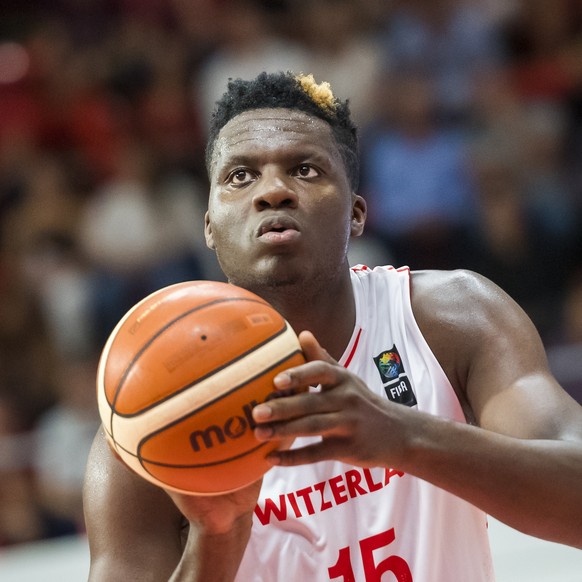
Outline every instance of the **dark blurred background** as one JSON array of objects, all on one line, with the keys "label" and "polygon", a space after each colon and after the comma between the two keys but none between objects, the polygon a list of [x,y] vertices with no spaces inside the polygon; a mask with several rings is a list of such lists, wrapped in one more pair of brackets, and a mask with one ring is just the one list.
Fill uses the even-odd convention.
[{"label": "dark blurred background", "polygon": [[352,263],[408,265],[416,268],[471,268],[491,278],[517,300],[533,319],[546,345],[552,370],[575,399],[582,400],[582,2],[576,0],[43,0],[0,0],[0,547],[84,531],[80,493],[87,452],[98,424],[95,396],[95,365],[106,337],[123,313],[146,294],[171,283],[189,279],[223,279],[202,238],[207,189],[203,153],[209,116],[229,77],[251,77],[264,69],[313,72],[317,81],[330,81],[337,95],[348,99],[361,130],[363,171],[360,191],[369,201],[370,219],[366,237],[353,243]]}]

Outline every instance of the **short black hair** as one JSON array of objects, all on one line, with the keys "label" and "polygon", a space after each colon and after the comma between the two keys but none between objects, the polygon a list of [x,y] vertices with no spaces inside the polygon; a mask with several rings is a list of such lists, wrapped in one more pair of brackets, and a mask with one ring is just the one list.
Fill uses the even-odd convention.
[{"label": "short black hair", "polygon": [[309,115],[320,118],[329,124],[341,154],[352,189],[356,191],[359,181],[359,152],[357,127],[352,120],[348,100],[342,101],[335,97],[328,83],[316,84],[312,75],[299,75],[288,72],[260,73],[254,80],[230,79],[225,93],[217,103],[211,119],[206,150],[206,166],[210,175],[211,161],[216,140],[222,127],[239,114],[249,110],[265,108],[284,108],[301,111]]}]

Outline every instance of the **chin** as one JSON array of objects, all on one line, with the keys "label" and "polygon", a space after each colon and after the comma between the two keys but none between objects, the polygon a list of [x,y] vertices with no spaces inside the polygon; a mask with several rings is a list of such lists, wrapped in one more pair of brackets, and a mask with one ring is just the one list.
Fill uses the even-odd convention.
[{"label": "chin", "polygon": [[299,284],[303,284],[303,279],[299,273],[295,273],[289,268],[280,268],[278,269],[271,269],[263,271],[255,271],[237,274],[229,277],[229,281],[233,284],[258,293],[260,290],[271,289],[275,289],[292,286]]}]

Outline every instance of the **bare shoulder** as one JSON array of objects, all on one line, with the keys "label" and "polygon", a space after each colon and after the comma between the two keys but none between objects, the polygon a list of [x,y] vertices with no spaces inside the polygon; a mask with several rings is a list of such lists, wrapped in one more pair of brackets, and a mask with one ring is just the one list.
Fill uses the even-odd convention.
[{"label": "bare shoulder", "polygon": [[524,311],[509,295],[488,279],[473,272],[460,270],[451,272],[421,271],[413,273],[411,286],[412,306],[419,327],[454,388],[469,420],[489,429],[523,438],[554,438],[575,434],[577,439],[582,438],[582,408],[560,387],[548,368],[547,359],[542,341],[533,323]]},{"label": "bare shoulder", "polygon": [[442,271],[414,271],[411,276],[411,298],[413,311],[418,324],[429,345],[449,378],[461,400],[465,397],[471,372],[487,366],[500,367],[494,362],[502,353],[511,358],[515,370],[534,372],[535,367],[546,373],[544,350],[535,326],[521,307],[504,291],[488,279],[474,272],[466,270]]},{"label": "bare shoulder", "polygon": [[441,341],[470,347],[472,340],[476,342],[484,341],[490,334],[499,334],[502,329],[509,330],[519,325],[522,332],[527,331],[537,338],[537,334],[530,320],[521,307],[500,288],[488,279],[474,272],[466,270],[443,271],[427,270],[412,272],[411,277],[411,300],[414,313],[420,327],[431,346],[438,348]]},{"label": "bare shoulder", "polygon": [[450,310],[451,315],[464,315],[458,313],[458,307],[468,307],[486,309],[490,307],[498,307],[505,304],[509,307],[517,307],[510,297],[490,280],[472,271],[461,269],[457,270],[445,271],[432,270],[412,271],[411,277],[413,307],[418,316],[429,315],[437,306],[440,315]]}]

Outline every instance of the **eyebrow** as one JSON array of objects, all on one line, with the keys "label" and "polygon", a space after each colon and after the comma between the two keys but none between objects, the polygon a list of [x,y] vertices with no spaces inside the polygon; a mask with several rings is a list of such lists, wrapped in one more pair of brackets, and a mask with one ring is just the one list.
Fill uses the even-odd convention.
[{"label": "eyebrow", "polygon": [[256,160],[257,156],[245,155],[236,155],[231,157],[227,157],[222,164],[222,167],[233,166],[249,166],[254,164]]},{"label": "eyebrow", "polygon": [[[291,166],[304,162],[324,166],[329,166],[332,162],[333,156],[313,151],[313,150],[306,149],[296,153],[287,155],[283,153],[282,159]],[[237,154],[230,157],[225,158],[221,166],[224,168],[236,166],[251,166],[256,165],[264,156],[257,154]]]}]

